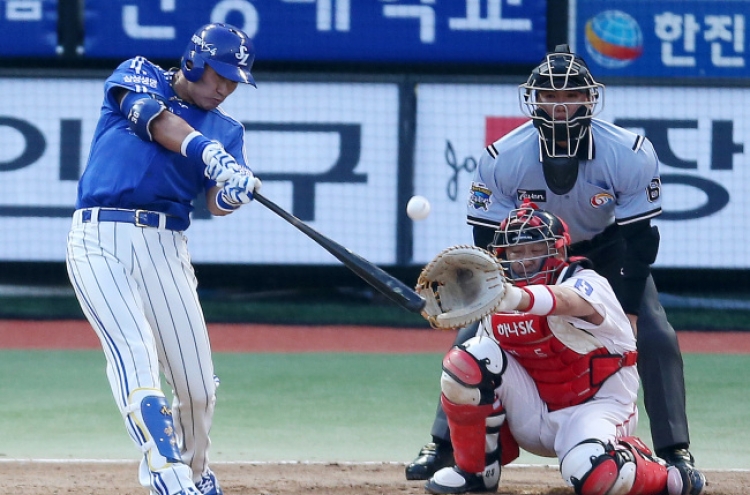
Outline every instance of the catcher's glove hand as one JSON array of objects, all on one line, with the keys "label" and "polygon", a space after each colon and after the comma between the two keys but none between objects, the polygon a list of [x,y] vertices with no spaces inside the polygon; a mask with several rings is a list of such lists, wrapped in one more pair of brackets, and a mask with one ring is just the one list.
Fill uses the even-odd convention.
[{"label": "catcher's glove hand", "polygon": [[415,289],[427,302],[421,314],[434,328],[447,329],[463,327],[492,313],[501,305],[510,285],[506,280],[501,266],[498,260],[488,252],[478,247],[465,245],[460,245],[445,249],[422,269]]}]

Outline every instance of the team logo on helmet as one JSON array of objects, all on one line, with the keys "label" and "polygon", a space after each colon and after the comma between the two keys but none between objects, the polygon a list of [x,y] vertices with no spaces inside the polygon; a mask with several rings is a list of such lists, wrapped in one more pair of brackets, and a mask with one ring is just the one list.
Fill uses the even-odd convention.
[{"label": "team logo on helmet", "polygon": [[235,57],[238,61],[238,65],[247,66],[247,61],[250,55],[249,51],[245,45],[240,45],[238,53],[235,53]]},{"label": "team logo on helmet", "polygon": [[591,206],[595,208],[599,208],[613,201],[614,201],[614,197],[608,193],[599,193],[590,198],[590,202]]},{"label": "team logo on helmet", "polygon": [[191,42],[195,44],[198,48],[199,47],[201,52],[208,52],[212,56],[216,56],[217,50],[215,46],[209,43],[206,43],[203,38],[199,37],[200,36],[194,34],[191,39]]}]

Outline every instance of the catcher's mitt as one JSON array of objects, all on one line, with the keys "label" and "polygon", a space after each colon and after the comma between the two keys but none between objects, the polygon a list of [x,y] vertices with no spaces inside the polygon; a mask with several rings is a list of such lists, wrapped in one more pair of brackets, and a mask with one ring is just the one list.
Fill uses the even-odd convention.
[{"label": "catcher's mitt", "polygon": [[445,249],[422,269],[415,289],[427,302],[421,314],[434,328],[449,329],[461,327],[478,320],[495,311],[502,301],[506,291],[506,282],[501,265],[490,253],[478,247],[465,245],[460,245]]}]

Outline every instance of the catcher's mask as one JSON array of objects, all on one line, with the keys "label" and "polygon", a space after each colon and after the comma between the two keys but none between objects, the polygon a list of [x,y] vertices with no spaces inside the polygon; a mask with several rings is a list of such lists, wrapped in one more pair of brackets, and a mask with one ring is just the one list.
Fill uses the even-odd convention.
[{"label": "catcher's mask", "polygon": [[517,286],[540,284],[554,284],[562,269],[567,266],[567,246],[571,245],[567,226],[560,218],[544,210],[539,210],[534,203],[525,202],[520,208],[511,211],[495,233],[493,241],[488,248],[500,261],[508,277]]},{"label": "catcher's mask", "polygon": [[591,119],[603,109],[604,86],[593,79],[584,60],[571,52],[568,45],[558,45],[554,52],[548,53],[540,65],[533,70],[527,81],[519,86],[519,101],[522,112],[532,120],[539,133],[540,139],[540,158],[545,166],[545,177],[551,189],[557,194],[564,194],[570,190],[575,183],[578,169],[578,158],[582,155],[589,158],[593,151],[593,144],[589,138]]}]

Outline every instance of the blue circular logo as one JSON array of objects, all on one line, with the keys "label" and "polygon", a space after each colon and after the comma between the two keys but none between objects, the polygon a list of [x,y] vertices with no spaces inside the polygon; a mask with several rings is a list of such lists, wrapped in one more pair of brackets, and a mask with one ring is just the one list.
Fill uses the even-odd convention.
[{"label": "blue circular logo", "polygon": [[639,57],[643,51],[643,41],[640,27],[634,18],[624,12],[616,10],[608,10],[600,13],[588,20],[585,26],[585,43],[586,49],[591,58],[603,67],[612,68],[618,68],[626,66]]}]

